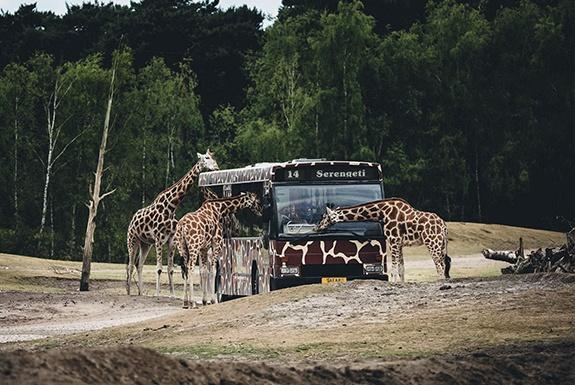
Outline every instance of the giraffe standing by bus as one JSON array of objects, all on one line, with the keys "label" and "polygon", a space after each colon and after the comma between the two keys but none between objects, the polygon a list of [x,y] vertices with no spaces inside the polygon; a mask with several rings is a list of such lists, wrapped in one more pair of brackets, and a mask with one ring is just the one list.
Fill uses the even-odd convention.
[{"label": "giraffe standing by bus", "polygon": [[315,231],[321,231],[338,222],[359,221],[376,221],[382,223],[388,246],[391,253],[391,282],[405,281],[404,264],[402,248],[406,246],[425,244],[435,264],[438,275],[446,279],[450,278],[449,273],[452,259],[447,255],[448,236],[446,223],[436,214],[417,210],[404,200],[399,198],[390,198],[353,206],[333,209],[326,207],[326,212],[317,226]]},{"label": "giraffe standing by bus", "polygon": [[261,217],[263,209],[257,194],[249,192],[241,195],[229,198],[206,200],[197,211],[184,215],[177,224],[174,239],[177,248],[182,260],[182,274],[184,281],[183,307],[195,306],[193,299],[193,288],[192,275],[196,262],[200,257],[200,268],[201,284],[203,293],[202,300],[204,304],[218,302],[215,293],[215,276],[214,272],[216,259],[220,256],[223,245],[223,231],[222,218],[234,213],[243,208],[250,208],[253,213]]},{"label": "giraffe standing by bus", "polygon": [[[205,154],[198,153],[198,162],[177,182],[159,194],[150,205],[139,210],[134,214],[130,223],[127,234],[127,240],[128,256],[126,286],[127,294],[130,295],[132,273],[136,263],[137,267],[138,278],[137,276],[138,295],[142,294],[143,284],[142,273],[145,260],[152,246],[155,246],[157,263],[156,296],[160,294],[160,278],[162,271],[162,248],[167,242],[168,246],[168,278],[171,296],[174,294],[173,275],[173,236],[175,232],[177,223],[175,213],[179,204],[202,170],[219,170],[218,164],[209,149]],[[136,256],[139,251],[139,257],[136,262]]]}]

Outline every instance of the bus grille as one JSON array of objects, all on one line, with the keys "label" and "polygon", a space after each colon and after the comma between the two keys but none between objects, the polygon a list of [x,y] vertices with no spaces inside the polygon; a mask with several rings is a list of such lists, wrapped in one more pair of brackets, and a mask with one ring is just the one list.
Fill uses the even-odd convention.
[{"label": "bus grille", "polygon": [[359,276],[363,275],[363,264],[317,264],[312,265],[301,265],[301,277],[336,277]]}]

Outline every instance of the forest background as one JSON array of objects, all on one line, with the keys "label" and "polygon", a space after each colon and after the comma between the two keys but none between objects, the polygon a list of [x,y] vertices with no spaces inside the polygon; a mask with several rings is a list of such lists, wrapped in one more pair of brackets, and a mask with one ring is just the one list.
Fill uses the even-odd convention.
[{"label": "forest background", "polygon": [[[196,161],[196,153],[212,148],[222,169],[265,161],[284,161],[298,157],[376,161],[383,165],[386,195],[403,197],[420,209],[437,212],[448,221],[490,222],[561,230],[567,226],[559,217],[575,220],[575,13],[573,0],[473,0],[461,1],[389,0],[339,1],[284,0],[276,21],[264,30],[262,12],[244,6],[221,10],[215,1],[145,0],[126,6],[102,3],[71,6],[63,16],[37,11],[34,4],[0,15],[0,251],[79,261],[88,212],[86,205],[96,166],[113,62],[117,67],[103,191],[117,190],[103,201],[98,213],[94,252],[95,261],[124,262],[126,257],[125,234],[132,214],[185,173]],[[195,188],[180,208],[179,216],[199,206],[200,195]]]}]

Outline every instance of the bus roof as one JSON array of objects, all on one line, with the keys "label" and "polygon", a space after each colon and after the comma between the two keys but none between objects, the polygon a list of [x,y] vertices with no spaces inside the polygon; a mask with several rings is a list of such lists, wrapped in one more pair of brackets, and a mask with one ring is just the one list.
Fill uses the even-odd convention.
[{"label": "bus roof", "polygon": [[258,163],[241,168],[204,172],[199,175],[198,184],[200,187],[221,185],[228,184],[253,183],[273,180],[277,170],[326,166],[342,167],[349,166],[360,166],[372,168],[376,167],[381,174],[381,166],[377,163],[357,161],[329,161],[322,159],[296,159],[288,162],[264,163]]}]

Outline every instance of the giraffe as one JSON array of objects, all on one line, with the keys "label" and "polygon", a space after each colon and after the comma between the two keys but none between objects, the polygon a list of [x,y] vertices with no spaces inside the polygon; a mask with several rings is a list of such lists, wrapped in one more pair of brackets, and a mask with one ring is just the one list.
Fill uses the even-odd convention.
[{"label": "giraffe", "polygon": [[197,153],[198,161],[181,179],[159,194],[150,205],[139,210],[134,214],[128,228],[127,237],[128,258],[126,286],[127,294],[130,294],[131,279],[138,251],[140,256],[137,260],[137,276],[138,295],[142,294],[143,283],[142,278],[143,265],[152,245],[155,246],[157,263],[156,292],[157,297],[160,292],[160,278],[162,271],[162,249],[164,244],[168,244],[168,278],[171,296],[174,294],[173,277],[173,236],[176,230],[177,220],[175,216],[176,209],[199,173],[204,170],[219,170],[218,164],[209,149],[205,154]]},{"label": "giraffe", "polygon": [[[222,216],[221,221],[222,221],[223,231],[224,231],[223,236],[226,238],[230,238],[234,232],[238,231],[241,226],[238,220],[232,212],[231,214]],[[215,192],[210,189],[206,187],[201,187],[200,189],[202,193],[204,200],[208,200],[221,199]]]},{"label": "giraffe", "polygon": [[223,230],[222,219],[243,208],[249,208],[254,214],[261,216],[263,210],[259,198],[255,193],[250,192],[229,198],[223,198],[204,201],[200,208],[194,212],[188,213],[181,218],[177,225],[174,240],[182,260],[182,274],[184,281],[183,307],[188,308],[191,302],[192,307],[196,307],[193,295],[192,273],[197,260],[200,258],[200,269],[203,303],[216,303],[217,299],[215,295],[215,274],[214,270],[216,259],[221,253],[223,246]]},{"label": "giraffe", "polygon": [[320,231],[335,223],[346,221],[377,221],[382,223],[388,246],[391,253],[391,282],[404,281],[404,264],[402,247],[416,245],[425,244],[435,264],[438,275],[446,279],[450,278],[449,274],[451,259],[447,254],[448,237],[446,224],[437,214],[416,210],[404,200],[399,198],[390,198],[354,206],[332,209],[326,206],[326,212],[316,227],[316,231]]}]

